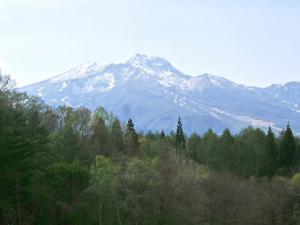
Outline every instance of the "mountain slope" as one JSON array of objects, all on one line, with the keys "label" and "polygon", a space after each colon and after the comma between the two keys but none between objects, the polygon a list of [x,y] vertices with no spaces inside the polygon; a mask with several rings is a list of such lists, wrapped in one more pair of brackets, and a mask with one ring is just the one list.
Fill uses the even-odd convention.
[{"label": "mountain slope", "polygon": [[290,90],[294,93],[284,94],[275,85],[264,89],[239,85],[224,78],[208,74],[196,76],[189,76],[179,71],[166,60],[162,58],[138,54],[121,64],[111,64],[104,66],[93,63],[83,64],[53,78],[20,89],[32,95],[38,95],[48,104],[56,106],[64,104],[76,107],[82,106],[94,109],[100,105],[111,111],[123,121],[132,118],[139,129],[144,130],[159,130],[164,129],[168,131],[173,130],[179,115],[181,115],[186,133],[198,132],[202,133],[211,128],[220,133],[224,128],[228,128],[235,132],[249,125],[264,128],[271,126],[278,131],[286,125],[289,120],[296,130],[300,131],[296,121],[300,121],[300,113],[295,108],[300,91],[300,85]]}]

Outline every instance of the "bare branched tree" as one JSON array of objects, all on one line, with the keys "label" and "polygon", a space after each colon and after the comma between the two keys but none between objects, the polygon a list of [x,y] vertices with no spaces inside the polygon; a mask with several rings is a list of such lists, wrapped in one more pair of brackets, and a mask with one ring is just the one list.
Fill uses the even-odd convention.
[{"label": "bare branched tree", "polygon": [[9,92],[10,92],[14,89],[15,85],[15,83],[11,78],[9,75],[4,75],[1,71],[0,69],[0,100],[2,100],[7,97]]}]

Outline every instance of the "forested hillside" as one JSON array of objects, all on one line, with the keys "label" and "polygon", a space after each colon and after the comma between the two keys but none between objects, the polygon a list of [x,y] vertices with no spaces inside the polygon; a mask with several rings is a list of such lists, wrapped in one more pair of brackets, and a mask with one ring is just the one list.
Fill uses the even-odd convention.
[{"label": "forested hillside", "polygon": [[131,119],[125,124],[121,124],[117,118],[100,106],[93,112],[83,108],[73,108],[64,106],[53,108],[44,104],[39,98],[16,92],[13,83],[8,76],[0,75],[0,225],[165,225],[300,225],[300,139],[294,135],[290,124],[276,137],[271,129],[266,133],[259,129],[249,127],[242,130],[236,135],[225,129],[222,135],[218,135],[209,129],[204,135],[193,134],[187,137],[184,132],[184,123],[179,116],[178,123],[174,125],[174,132],[166,133],[162,130],[158,133],[149,132],[145,134],[137,132]]}]

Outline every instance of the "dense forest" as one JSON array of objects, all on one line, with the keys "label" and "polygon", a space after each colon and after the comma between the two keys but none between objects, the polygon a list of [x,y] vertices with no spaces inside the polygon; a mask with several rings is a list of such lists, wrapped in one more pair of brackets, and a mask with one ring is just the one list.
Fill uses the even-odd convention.
[{"label": "dense forest", "polygon": [[65,106],[54,108],[46,105],[38,98],[19,93],[14,88],[14,82],[7,76],[0,75],[0,225],[152,225],[300,225],[300,140],[294,135],[290,124],[279,134],[274,134],[270,127],[267,133],[259,129],[248,127],[233,135],[226,129],[221,135],[209,130],[202,136],[195,133],[189,136],[184,134],[184,121],[179,120],[174,126],[174,132],[168,134],[163,131],[142,133],[134,129],[134,122],[130,119],[124,125],[113,115],[100,106],[94,113],[84,108],[73,108]]}]

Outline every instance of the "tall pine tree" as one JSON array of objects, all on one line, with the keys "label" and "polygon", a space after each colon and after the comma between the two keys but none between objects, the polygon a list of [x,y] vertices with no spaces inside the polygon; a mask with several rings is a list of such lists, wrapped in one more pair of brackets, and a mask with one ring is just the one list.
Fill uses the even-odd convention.
[{"label": "tall pine tree", "polygon": [[234,138],[229,130],[230,129],[225,129],[219,140],[219,146],[216,148],[218,148],[216,158],[218,162],[215,168],[222,169],[220,170],[225,170],[234,171],[236,162],[235,156],[236,154],[234,146]]},{"label": "tall pine tree", "polygon": [[179,117],[177,125],[176,136],[176,146],[179,152],[179,154],[183,154],[183,152],[185,148],[185,139],[182,125],[181,118]]},{"label": "tall pine tree", "polygon": [[115,118],[112,125],[111,136],[111,141],[112,149],[113,153],[117,153],[125,151],[124,150],[124,145],[123,136],[120,123],[118,119],[116,118]]},{"label": "tall pine tree", "polygon": [[275,140],[275,136],[273,132],[272,131],[271,127],[269,127],[266,141],[265,152],[264,171],[264,175],[265,175],[270,178],[273,177],[277,168],[277,163],[278,157]]},{"label": "tall pine tree", "polygon": [[160,134],[160,136],[163,140],[164,139],[166,135],[165,134],[164,130],[162,130]]},{"label": "tall pine tree", "polygon": [[288,122],[287,128],[282,137],[281,142],[279,154],[279,163],[280,167],[290,169],[295,163],[295,155],[296,151],[295,142],[292,130],[289,123]]},{"label": "tall pine tree", "polygon": [[126,149],[127,153],[132,154],[136,154],[138,151],[139,146],[138,139],[138,135],[135,130],[133,121],[131,120],[133,119],[129,119],[127,124],[125,137],[126,145]]}]

